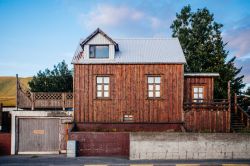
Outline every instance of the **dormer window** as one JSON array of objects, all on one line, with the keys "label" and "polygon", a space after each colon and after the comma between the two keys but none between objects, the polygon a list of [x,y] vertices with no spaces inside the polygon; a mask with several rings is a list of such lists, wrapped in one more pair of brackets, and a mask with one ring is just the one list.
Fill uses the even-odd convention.
[{"label": "dormer window", "polygon": [[109,45],[90,45],[89,52],[89,58],[109,58]]}]

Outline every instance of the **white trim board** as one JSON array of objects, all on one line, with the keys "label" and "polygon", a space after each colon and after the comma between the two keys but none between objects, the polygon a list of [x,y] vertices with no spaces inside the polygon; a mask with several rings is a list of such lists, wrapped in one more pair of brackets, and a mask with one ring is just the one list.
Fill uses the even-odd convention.
[{"label": "white trim board", "polygon": [[18,152],[18,154],[59,154],[59,151],[46,151],[42,152],[38,151],[30,151],[26,152]]}]

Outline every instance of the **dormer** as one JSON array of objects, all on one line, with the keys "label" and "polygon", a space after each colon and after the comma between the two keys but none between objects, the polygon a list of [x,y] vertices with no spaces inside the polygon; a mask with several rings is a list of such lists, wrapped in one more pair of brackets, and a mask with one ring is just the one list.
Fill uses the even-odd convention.
[{"label": "dormer", "polygon": [[114,41],[100,29],[99,28],[79,44],[81,45],[83,52],[83,59],[88,60],[114,60],[115,52],[119,50],[118,44]]}]

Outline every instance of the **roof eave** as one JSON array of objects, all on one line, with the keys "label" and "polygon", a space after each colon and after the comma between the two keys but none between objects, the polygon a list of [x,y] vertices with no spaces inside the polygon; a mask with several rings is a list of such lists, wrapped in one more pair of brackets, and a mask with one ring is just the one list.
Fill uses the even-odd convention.
[{"label": "roof eave", "polygon": [[220,76],[219,73],[184,73],[184,76],[187,77],[219,77]]},{"label": "roof eave", "polygon": [[167,64],[165,65],[170,64],[174,64],[183,65],[186,63],[182,62],[116,62],[112,61],[110,62],[72,62],[72,64],[88,65],[94,64],[98,65],[111,64],[117,65],[118,64],[125,64],[123,65],[128,64],[150,64],[148,65],[153,64]]}]

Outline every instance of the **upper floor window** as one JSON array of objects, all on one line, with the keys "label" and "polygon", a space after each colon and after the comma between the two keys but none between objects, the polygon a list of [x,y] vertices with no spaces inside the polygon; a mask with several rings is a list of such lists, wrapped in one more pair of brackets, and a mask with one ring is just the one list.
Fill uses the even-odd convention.
[{"label": "upper floor window", "polygon": [[109,58],[109,46],[107,45],[90,45],[89,52],[89,57],[92,58]]},{"label": "upper floor window", "polygon": [[110,86],[109,88],[110,82],[110,77],[106,76],[97,76],[96,79],[97,98],[109,98],[110,96]]},{"label": "upper floor window", "polygon": [[193,86],[193,102],[203,102],[204,98],[204,86]]},{"label": "upper floor window", "polygon": [[161,95],[161,87],[160,89],[161,81],[161,77],[157,76],[148,76],[148,97],[151,98],[159,98]]}]

